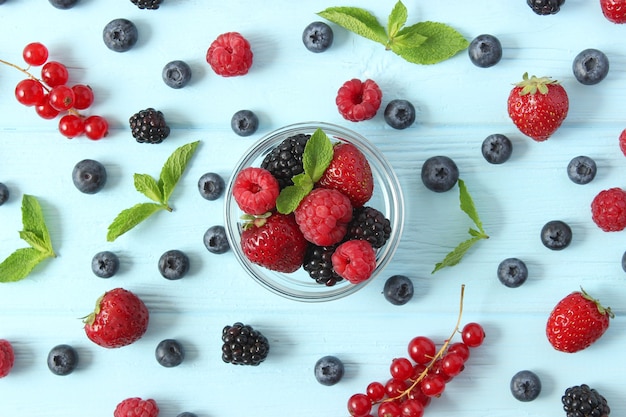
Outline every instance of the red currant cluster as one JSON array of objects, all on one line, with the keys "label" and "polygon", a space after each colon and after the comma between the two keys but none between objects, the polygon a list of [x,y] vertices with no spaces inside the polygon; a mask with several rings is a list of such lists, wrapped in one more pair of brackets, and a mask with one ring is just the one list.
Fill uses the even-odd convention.
[{"label": "red currant cluster", "polygon": [[347,404],[350,415],[354,417],[373,417],[373,408],[377,407],[377,417],[423,417],[424,409],[430,404],[432,397],[439,397],[443,392],[447,383],[464,370],[465,364],[470,355],[470,349],[481,345],[485,336],[484,328],[479,324],[473,322],[465,325],[461,332],[462,342],[451,343],[447,340],[438,351],[434,342],[428,337],[420,336],[413,338],[408,345],[408,353],[411,358],[393,358],[390,368],[391,378],[385,383],[373,382],[368,385],[365,393],[358,393],[351,396]]},{"label": "red currant cluster", "polygon": [[[23,58],[29,68],[24,69],[2,59],[0,62],[17,69],[29,77],[18,83],[15,89],[15,96],[21,104],[35,107],[36,113],[44,119],[53,119],[63,113],[59,120],[58,130],[66,137],[70,139],[83,134],[93,140],[99,140],[108,134],[108,122],[103,117],[95,115],[86,117],[80,114],[78,110],[84,110],[90,107],[95,99],[92,89],[88,86],[83,84],[67,85],[69,75],[66,65],[56,61],[48,61],[48,49],[41,43],[35,42],[27,45],[23,51]],[[31,74],[28,70],[32,66],[42,66],[40,79]]]}]

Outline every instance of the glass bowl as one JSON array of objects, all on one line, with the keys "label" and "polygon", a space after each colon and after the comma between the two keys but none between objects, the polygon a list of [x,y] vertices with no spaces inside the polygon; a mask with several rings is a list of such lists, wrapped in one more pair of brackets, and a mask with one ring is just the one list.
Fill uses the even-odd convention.
[{"label": "glass bowl", "polygon": [[[257,141],[239,160],[230,177],[225,194],[225,227],[230,246],[238,261],[250,276],[269,291],[289,299],[306,302],[317,302],[335,300],[356,292],[374,279],[392,259],[399,243],[404,221],[404,208],[403,197],[399,182],[390,164],[378,149],[364,137],[352,131],[336,125],[320,122],[307,122],[286,126],[269,133]],[[327,286],[315,282],[302,267],[294,273],[283,273],[272,271],[249,261],[241,250],[240,238],[242,227],[242,212],[233,197],[232,188],[237,173],[247,167],[254,166],[259,167],[267,154],[285,139],[297,134],[313,134],[317,128],[321,128],[333,143],[339,141],[352,143],[364,153],[371,167],[375,183],[373,197],[365,204],[380,211],[390,220],[392,231],[388,240],[384,246],[377,250],[376,259],[376,267],[370,279],[355,285],[342,279],[333,286]]]}]

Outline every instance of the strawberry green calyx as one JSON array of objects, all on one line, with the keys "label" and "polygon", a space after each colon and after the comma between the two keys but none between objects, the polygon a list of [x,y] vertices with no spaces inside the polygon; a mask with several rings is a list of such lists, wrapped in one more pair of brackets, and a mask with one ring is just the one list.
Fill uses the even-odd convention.
[{"label": "strawberry green calyx", "polygon": [[270,212],[266,212],[266,213],[259,215],[245,214],[240,217],[243,222],[242,226],[243,230],[247,230],[253,227],[262,227],[267,221],[267,219],[273,214]]},{"label": "strawberry green calyx", "polygon": [[528,73],[524,73],[522,81],[515,84],[517,87],[521,87],[519,94],[521,96],[529,94],[533,95],[538,92],[544,95],[548,93],[548,85],[557,85],[560,83],[558,81],[546,76],[542,77],[537,77],[533,75],[529,78]]},{"label": "strawberry green calyx", "polygon": [[599,300],[594,298],[591,296],[581,287],[580,291],[581,291],[582,296],[586,299],[594,303],[597,307],[598,311],[601,315],[605,315],[609,317],[610,318],[614,318],[615,316],[610,307],[605,307],[601,304]]},{"label": "strawberry green calyx", "polygon": [[101,303],[104,297],[104,294],[98,298],[96,302],[94,311],[85,317],[83,319],[83,323],[87,325],[92,325],[94,322],[97,315],[99,314],[100,310]]}]

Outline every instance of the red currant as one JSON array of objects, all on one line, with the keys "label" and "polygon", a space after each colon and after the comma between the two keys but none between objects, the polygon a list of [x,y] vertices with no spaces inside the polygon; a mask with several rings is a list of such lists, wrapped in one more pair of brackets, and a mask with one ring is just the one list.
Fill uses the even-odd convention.
[{"label": "red currant", "polygon": [[373,382],[367,385],[366,392],[368,397],[373,403],[382,400],[385,396],[386,393],[385,388],[380,382]]},{"label": "red currant", "polygon": [[403,394],[408,388],[408,386],[405,380],[401,380],[392,378],[385,383],[385,390],[388,397],[392,398],[397,397]]},{"label": "red currant", "polygon": [[444,372],[442,368],[442,359],[439,359],[435,361],[430,369],[431,374],[440,376],[446,383],[452,379],[452,376],[449,375]]},{"label": "red currant", "polygon": [[40,103],[36,105],[35,109],[37,114],[44,119],[53,119],[59,115],[60,111],[54,108],[50,104],[47,92],[44,97]]},{"label": "red currant", "polygon": [[414,400],[408,399],[410,400],[403,401],[400,406],[401,406],[401,417],[422,417],[424,413],[424,407],[418,400]]},{"label": "red currant", "polygon": [[443,372],[451,377],[453,377],[461,373],[464,368],[464,360],[462,356],[456,353],[452,352],[447,352],[443,357],[441,361],[441,367]]},{"label": "red currant", "polygon": [[89,86],[81,84],[77,84],[71,87],[74,93],[75,97],[74,104],[74,108],[80,110],[84,110],[90,107],[94,100],[94,94],[92,90]]},{"label": "red currant", "polygon": [[51,106],[59,111],[63,111],[68,110],[73,107],[75,97],[74,93],[72,89],[66,85],[57,85],[50,90],[49,95],[49,101]]},{"label": "red currant", "polygon": [[420,402],[423,406],[423,407],[427,407],[430,403],[432,399],[432,398],[428,396],[423,393],[419,384],[418,384],[409,391],[407,395],[407,399],[412,400],[416,400]]},{"label": "red currant", "polygon": [[84,130],[85,134],[89,139],[96,140],[102,139],[104,137],[108,134],[108,123],[105,118],[95,115],[87,117],[84,121]]},{"label": "red currant", "polygon": [[485,333],[483,327],[477,323],[473,322],[465,325],[462,330],[462,337],[463,341],[468,347],[473,348],[480,346],[482,344],[485,337]]},{"label": "red currant", "polygon": [[378,409],[378,413],[377,413],[379,417],[401,417],[402,413],[400,406],[396,401],[385,401],[379,405]]},{"label": "red currant", "polygon": [[436,353],[436,347],[434,342],[429,338],[422,336],[417,336],[410,341],[408,347],[408,351],[409,355],[416,363],[420,364],[424,364],[428,363],[432,360]]},{"label": "red currant", "polygon": [[42,85],[39,81],[32,79],[28,78],[19,82],[15,89],[15,96],[18,101],[22,104],[28,106],[34,106],[42,102],[44,98],[45,93]]},{"label": "red currant", "polygon": [[455,353],[459,355],[463,358],[464,361],[467,361],[469,359],[470,353],[468,346],[461,342],[455,342],[457,343],[450,344],[448,348],[447,353]]},{"label": "red currant", "polygon": [[397,358],[392,360],[390,367],[390,373],[393,378],[400,380],[407,380],[412,376],[413,372],[413,365],[409,359],[405,358]]},{"label": "red currant", "polygon": [[421,381],[421,389],[424,394],[431,397],[436,397],[440,396],[443,392],[445,388],[445,382],[443,378],[439,375],[429,374]]},{"label": "red currant", "polygon": [[73,114],[67,114],[60,119],[58,128],[61,134],[70,139],[80,135],[83,133],[85,128],[84,123],[81,117],[77,115]]},{"label": "red currant", "polygon": [[370,413],[371,409],[371,402],[369,398],[364,394],[358,393],[360,394],[355,394],[350,397],[347,404],[348,410],[351,416],[356,417],[366,417]]},{"label": "red currant", "polygon": [[45,45],[38,42],[34,42],[27,44],[23,50],[23,58],[25,62],[29,65],[34,66],[38,66],[42,65],[47,61],[48,57],[48,50]]},{"label": "red currant", "polygon": [[413,367],[413,371],[411,377],[409,378],[412,382],[413,381],[417,380],[426,370],[426,365],[422,364],[415,364]]},{"label": "red currant", "polygon": [[42,67],[41,74],[41,78],[48,86],[53,87],[60,85],[66,84],[69,77],[68,69],[62,64],[56,61],[49,61]]}]

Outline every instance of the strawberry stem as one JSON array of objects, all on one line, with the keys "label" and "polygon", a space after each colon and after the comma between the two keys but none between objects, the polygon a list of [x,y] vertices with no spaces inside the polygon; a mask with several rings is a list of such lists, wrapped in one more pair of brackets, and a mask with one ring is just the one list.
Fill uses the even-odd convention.
[{"label": "strawberry stem", "polygon": [[554,85],[559,84],[558,80],[553,80],[549,77],[546,76],[542,77],[537,77],[533,75],[529,78],[528,73],[524,73],[522,81],[515,84],[518,87],[522,88],[519,94],[521,96],[529,94],[533,95],[538,92],[544,95],[548,93],[548,85]]}]

